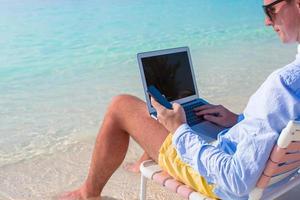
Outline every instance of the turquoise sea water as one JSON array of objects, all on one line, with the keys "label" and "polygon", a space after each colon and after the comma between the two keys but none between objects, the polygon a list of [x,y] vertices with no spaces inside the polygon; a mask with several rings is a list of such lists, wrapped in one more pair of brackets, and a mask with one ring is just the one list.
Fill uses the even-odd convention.
[{"label": "turquoise sea water", "polygon": [[120,93],[130,93],[144,98],[136,58],[136,53],[145,51],[182,46],[190,46],[200,94],[214,103],[225,104],[239,113],[245,105],[247,99],[271,71],[282,66],[293,59],[296,50],[295,46],[282,46],[271,28],[265,28],[260,0],[183,0],[126,0],[122,1],[110,0],[25,0],[2,0],[0,8],[0,167],[39,155],[46,155],[65,150],[72,144],[96,134],[107,105],[112,97]]}]

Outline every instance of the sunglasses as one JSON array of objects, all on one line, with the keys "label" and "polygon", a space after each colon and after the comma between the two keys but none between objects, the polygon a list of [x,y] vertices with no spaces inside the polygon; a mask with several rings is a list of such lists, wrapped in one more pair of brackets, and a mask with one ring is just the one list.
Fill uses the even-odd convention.
[{"label": "sunglasses", "polygon": [[277,0],[267,5],[264,5],[262,6],[265,13],[271,21],[274,19],[271,19],[275,16],[274,9],[273,7],[277,4],[281,2],[285,1],[287,0]]}]

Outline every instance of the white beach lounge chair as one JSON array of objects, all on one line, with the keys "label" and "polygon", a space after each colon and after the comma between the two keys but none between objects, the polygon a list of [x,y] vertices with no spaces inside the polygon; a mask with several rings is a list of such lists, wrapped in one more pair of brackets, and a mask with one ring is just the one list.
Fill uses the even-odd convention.
[{"label": "white beach lounge chair", "polygon": [[[256,185],[256,187],[249,195],[250,200],[268,199],[269,200],[276,198],[290,190],[296,186],[300,185],[300,121],[290,121],[286,127],[281,133],[277,141],[277,143],[273,148],[264,170],[259,180]],[[208,200],[211,199],[193,190],[187,186],[174,179],[160,168],[154,161],[150,160],[144,162],[140,165],[141,177],[140,196],[140,200],[146,200],[146,187],[147,179],[151,179],[172,191],[177,193],[185,199],[194,200]]]}]

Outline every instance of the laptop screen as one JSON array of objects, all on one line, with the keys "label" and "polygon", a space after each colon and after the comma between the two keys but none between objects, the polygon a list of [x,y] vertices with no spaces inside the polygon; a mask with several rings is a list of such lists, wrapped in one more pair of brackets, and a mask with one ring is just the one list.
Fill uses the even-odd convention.
[{"label": "laptop screen", "polygon": [[149,57],[145,57],[141,59],[142,64],[145,76],[147,87],[153,85],[166,97],[168,101],[172,101],[180,99],[186,97],[191,96],[196,94],[190,65],[188,55],[186,51],[184,52],[180,52]]}]

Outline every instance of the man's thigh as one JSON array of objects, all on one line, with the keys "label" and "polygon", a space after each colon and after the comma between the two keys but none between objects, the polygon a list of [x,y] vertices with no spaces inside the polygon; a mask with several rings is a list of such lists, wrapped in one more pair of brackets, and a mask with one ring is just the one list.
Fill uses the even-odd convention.
[{"label": "man's thigh", "polygon": [[156,120],[150,117],[147,108],[146,103],[140,99],[136,97],[129,95],[119,95],[114,98],[112,102],[111,107],[114,111],[118,121],[123,130],[127,132],[137,143],[141,145],[141,146],[147,153],[152,159],[158,161],[159,150],[168,134],[168,131]]}]

